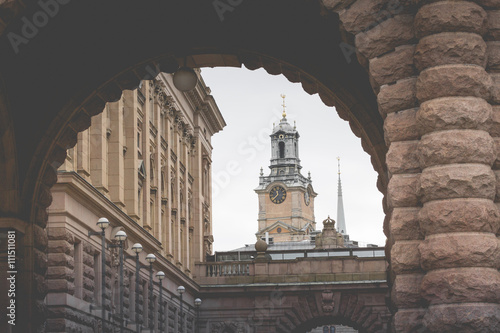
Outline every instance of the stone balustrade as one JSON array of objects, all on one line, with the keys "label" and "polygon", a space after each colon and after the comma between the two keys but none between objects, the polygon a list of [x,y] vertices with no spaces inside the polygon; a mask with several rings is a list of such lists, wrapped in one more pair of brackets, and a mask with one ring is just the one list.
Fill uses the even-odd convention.
[{"label": "stone balustrade", "polygon": [[386,281],[386,275],[387,263],[384,257],[361,258],[355,257],[339,257],[335,258],[324,257],[320,258],[298,258],[291,260],[272,260],[263,262],[245,261],[234,261],[199,263],[195,264],[195,281],[201,285],[229,285],[272,283],[311,283],[326,282],[349,283],[359,283],[363,281]]}]

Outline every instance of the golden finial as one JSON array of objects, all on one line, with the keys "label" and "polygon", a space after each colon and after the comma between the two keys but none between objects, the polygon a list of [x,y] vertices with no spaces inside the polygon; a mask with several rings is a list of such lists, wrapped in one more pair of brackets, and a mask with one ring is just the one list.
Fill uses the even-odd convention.
[{"label": "golden finial", "polygon": [[281,93],[281,97],[283,100],[283,105],[282,103],[283,108],[283,112],[282,114],[283,118],[286,118],[285,103],[285,99],[286,95],[282,94]]},{"label": "golden finial", "polygon": [[340,175],[341,174],[340,169],[340,157],[337,157],[338,163],[338,174]]}]

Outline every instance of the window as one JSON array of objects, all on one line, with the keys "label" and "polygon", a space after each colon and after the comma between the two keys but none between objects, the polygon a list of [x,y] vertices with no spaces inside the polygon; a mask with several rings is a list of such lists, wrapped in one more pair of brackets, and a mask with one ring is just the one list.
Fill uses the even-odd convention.
[{"label": "window", "polygon": [[279,142],[279,156],[280,158],[284,158],[285,156],[285,143],[283,142]]},{"label": "window", "polygon": [[165,119],[163,111],[160,116],[160,133],[163,138],[167,137],[166,136],[165,131]]},{"label": "window", "polygon": [[155,207],[154,200],[151,200],[150,203],[150,219],[151,233],[156,236],[155,233]]},{"label": "window", "polygon": [[150,118],[150,122],[154,125],[155,119],[154,104],[154,100],[151,98],[150,97],[149,104],[149,109],[150,115],[149,113]]},{"label": "window", "polygon": [[138,191],[138,209],[137,214],[139,218],[140,219],[142,215],[142,190],[141,186],[139,186]]}]

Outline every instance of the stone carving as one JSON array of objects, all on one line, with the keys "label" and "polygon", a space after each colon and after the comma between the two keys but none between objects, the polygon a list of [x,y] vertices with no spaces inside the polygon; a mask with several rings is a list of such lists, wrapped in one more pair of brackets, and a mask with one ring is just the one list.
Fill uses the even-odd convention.
[{"label": "stone carving", "polygon": [[322,249],[344,247],[343,238],[341,234],[336,231],[335,226],[335,221],[329,217],[323,221],[324,228],[321,233],[317,236],[315,242],[316,248],[324,248]]},{"label": "stone carving", "polygon": [[324,290],[322,294],[322,311],[326,313],[333,312],[334,308],[334,301],[333,297],[334,295],[332,291],[330,290]]},{"label": "stone carving", "polygon": [[224,321],[226,322],[220,322],[212,323],[210,327],[210,332],[213,333],[247,333],[247,330],[244,323],[240,323],[232,322]]}]

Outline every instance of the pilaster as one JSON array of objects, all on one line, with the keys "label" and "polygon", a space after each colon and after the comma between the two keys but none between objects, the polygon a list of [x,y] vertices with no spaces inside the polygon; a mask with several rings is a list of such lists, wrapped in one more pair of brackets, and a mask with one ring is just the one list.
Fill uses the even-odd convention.
[{"label": "pilaster", "polygon": [[[441,1],[420,6],[415,19],[415,33],[419,39],[414,56],[414,61],[419,73],[416,83],[416,97],[420,105],[416,117],[422,137],[418,145],[417,156],[422,172],[418,186],[418,191],[423,207],[417,216],[424,239],[418,246],[420,266],[424,274],[418,290],[428,306],[420,324],[432,332],[493,332],[499,330],[500,314],[500,294],[486,291],[499,290],[500,278],[498,267],[500,252],[496,234],[499,228],[500,213],[494,203],[496,192],[495,172],[492,168],[497,157],[495,142],[490,133],[493,111],[491,103],[495,103],[492,93],[495,85],[491,75],[486,72],[487,48],[484,37],[488,23],[488,14],[479,4],[467,1]],[[396,315],[396,325],[404,318]]]}]

